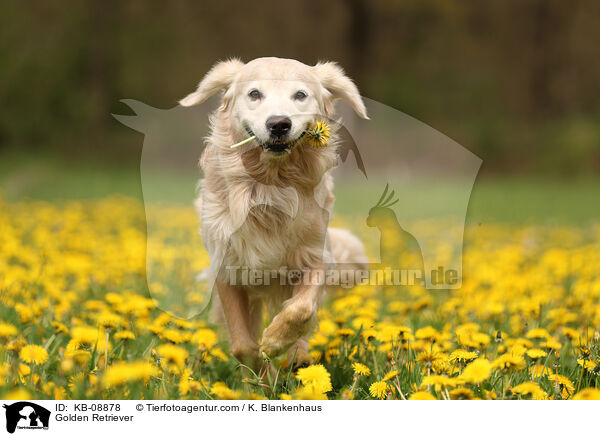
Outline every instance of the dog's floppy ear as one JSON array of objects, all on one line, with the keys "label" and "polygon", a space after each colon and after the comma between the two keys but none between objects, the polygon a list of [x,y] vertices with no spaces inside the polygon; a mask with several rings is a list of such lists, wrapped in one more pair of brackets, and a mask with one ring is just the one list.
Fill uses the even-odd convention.
[{"label": "dog's floppy ear", "polygon": [[332,99],[342,99],[351,106],[354,111],[362,118],[369,119],[367,115],[366,109],[359,92],[356,86],[351,79],[346,76],[342,68],[334,62],[319,62],[313,67],[313,71],[317,76],[320,82],[332,95]]},{"label": "dog's floppy ear", "polygon": [[217,92],[226,89],[233,81],[235,76],[245,64],[238,59],[230,59],[230,60],[219,62],[208,72],[199,84],[196,91],[188,95],[179,101],[179,105],[187,107],[196,105],[205,101]]}]

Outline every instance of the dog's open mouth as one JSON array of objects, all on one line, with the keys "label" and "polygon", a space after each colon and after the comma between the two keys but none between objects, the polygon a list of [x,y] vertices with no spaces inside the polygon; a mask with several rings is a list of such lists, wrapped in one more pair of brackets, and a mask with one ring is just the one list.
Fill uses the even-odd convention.
[{"label": "dog's open mouth", "polygon": [[[306,132],[304,130],[297,138],[290,140],[280,140],[270,141],[264,142],[257,139],[257,141],[263,150],[272,154],[277,155],[282,155],[286,153],[290,153],[295,145],[303,138]],[[246,127],[246,131],[250,136],[254,136],[254,133],[250,129]]]}]

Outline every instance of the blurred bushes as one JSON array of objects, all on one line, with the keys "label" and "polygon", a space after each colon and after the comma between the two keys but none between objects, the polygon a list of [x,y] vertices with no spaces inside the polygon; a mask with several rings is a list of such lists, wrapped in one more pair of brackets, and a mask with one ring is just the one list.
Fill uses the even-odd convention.
[{"label": "blurred bushes", "polygon": [[549,171],[569,174],[600,170],[600,128],[597,121],[600,110],[600,60],[597,43],[600,39],[600,3],[591,1],[525,0],[458,1],[436,0],[337,0],[325,3],[312,0],[289,2],[258,0],[252,2],[144,1],[89,0],[76,2],[2,2],[0,11],[0,150],[57,151],[63,156],[136,162],[141,145],[139,136],[116,122],[109,114],[128,111],[118,102],[122,98],[136,98],[156,107],[169,108],[191,89],[216,60],[236,55],[245,60],[268,55],[296,58],[309,64],[321,59],[337,60],[357,82],[364,95],[415,116],[453,138],[484,159],[484,171]]}]

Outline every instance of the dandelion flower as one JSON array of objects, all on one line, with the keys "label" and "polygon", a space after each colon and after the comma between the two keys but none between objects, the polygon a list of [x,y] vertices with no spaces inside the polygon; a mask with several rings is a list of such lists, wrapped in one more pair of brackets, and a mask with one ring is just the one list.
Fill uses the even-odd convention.
[{"label": "dandelion flower", "polygon": [[471,383],[475,384],[480,383],[490,377],[492,368],[492,364],[486,359],[480,358],[467,365],[460,378],[467,383]]},{"label": "dandelion flower", "polygon": [[17,335],[17,329],[14,325],[7,323],[0,322],[0,337],[4,337],[6,338]]},{"label": "dandelion flower", "polygon": [[573,397],[573,400],[600,400],[600,390],[595,388],[587,388],[582,390],[577,394]]},{"label": "dandelion flower", "polygon": [[450,362],[454,363],[455,362],[465,362],[476,359],[479,355],[475,352],[468,351],[461,349],[457,349],[450,354],[449,358]]},{"label": "dandelion flower", "polygon": [[412,394],[409,398],[409,400],[436,400],[436,399],[431,393],[424,391],[420,391]]},{"label": "dandelion flower", "polygon": [[297,371],[296,378],[301,381],[304,386],[312,388],[315,392],[322,393],[328,392],[332,390],[331,377],[329,373],[323,365],[317,364],[302,368]]},{"label": "dandelion flower", "polygon": [[538,400],[542,400],[547,398],[547,394],[537,383],[531,382],[524,382],[511,389],[514,393],[525,396],[526,395],[531,395],[531,398]]},{"label": "dandelion flower", "polygon": [[421,387],[428,386],[434,386],[435,390],[439,391],[443,388],[453,387],[457,385],[457,380],[452,378],[447,377],[442,375],[432,375],[423,377],[421,384]]},{"label": "dandelion flower", "polygon": [[383,381],[379,381],[370,385],[369,390],[371,396],[378,399],[382,399],[386,397],[389,389],[389,387],[387,383]]},{"label": "dandelion flower", "polygon": [[146,381],[151,377],[155,377],[159,375],[159,370],[153,365],[147,362],[139,361],[137,362],[120,362],[108,367],[104,373],[102,380],[103,385],[108,388],[115,387],[127,383],[141,380]]},{"label": "dandelion flower", "polygon": [[118,340],[133,340],[136,338],[135,337],[134,333],[128,330],[124,330],[116,333],[115,332],[114,338]]},{"label": "dandelion flower", "polygon": [[20,350],[19,356],[23,361],[27,363],[42,364],[48,360],[49,356],[47,351],[42,347],[38,345],[27,345]]},{"label": "dandelion flower", "polygon": [[527,350],[526,354],[532,359],[535,360],[542,358],[547,356],[547,353],[543,350],[535,348],[533,349]]},{"label": "dandelion flower", "polygon": [[470,389],[462,387],[461,388],[457,388],[450,390],[449,395],[450,393],[450,398],[453,400],[471,400],[476,397],[475,396],[474,392]]},{"label": "dandelion flower", "polygon": [[225,383],[221,382],[215,382],[211,388],[210,393],[220,399],[225,400],[232,400],[239,399],[241,395],[241,392],[231,390]]},{"label": "dandelion flower", "polygon": [[295,391],[293,395],[294,399],[303,400],[326,400],[328,399],[325,393],[320,392],[316,391],[313,387],[309,386],[302,386]]},{"label": "dandelion flower", "polygon": [[306,132],[309,140],[313,148],[325,147],[329,145],[330,138],[331,134],[330,127],[323,121],[318,121],[315,125]]},{"label": "dandelion flower", "polygon": [[354,373],[363,376],[367,376],[371,374],[371,371],[366,365],[356,362],[352,364],[352,367],[354,371]]},{"label": "dandelion flower", "polygon": [[184,367],[189,354],[185,348],[171,344],[163,344],[158,346],[156,350],[161,359],[161,365],[163,369],[175,374],[180,374]]},{"label": "dandelion flower", "polygon": [[197,345],[199,349],[209,349],[213,347],[218,342],[217,334],[213,331],[209,329],[200,329],[194,333],[191,338],[191,342]]},{"label": "dandelion flower", "polygon": [[385,375],[382,380],[384,381],[388,381],[395,377],[399,374],[399,371],[397,370],[392,370],[385,374]]},{"label": "dandelion flower", "polygon": [[564,389],[563,396],[565,393],[569,395],[573,393],[575,389],[571,381],[566,377],[559,374],[550,374],[547,378],[555,384],[555,385]]}]

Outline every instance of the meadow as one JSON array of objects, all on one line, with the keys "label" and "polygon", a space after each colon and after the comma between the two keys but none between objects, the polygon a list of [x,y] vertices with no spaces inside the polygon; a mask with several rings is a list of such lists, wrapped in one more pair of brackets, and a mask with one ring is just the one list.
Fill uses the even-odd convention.
[{"label": "meadow", "polygon": [[[229,354],[223,328],[210,322],[205,315],[183,320],[161,310],[156,303],[167,292],[157,283],[146,283],[146,234],[144,209],[139,197],[139,182],[133,173],[103,175],[102,171],[63,172],[56,170],[3,173],[0,165],[0,312],[0,398],[7,399],[515,399],[600,399],[600,215],[590,196],[598,191],[599,181],[543,182],[524,180],[480,182],[473,191],[465,235],[463,287],[452,291],[431,291],[420,287],[396,288],[369,286],[335,290],[327,296],[309,345],[314,364],[296,371],[283,357],[264,360],[274,369],[256,374],[240,371],[238,362]],[[207,254],[195,244],[197,219],[191,209],[175,203],[162,205],[170,218],[147,242],[163,254],[158,260],[165,269],[187,274],[173,265],[185,264],[197,270],[208,264]],[[358,218],[351,213],[352,189],[339,191],[337,223],[359,231]],[[190,291],[181,305],[199,304],[202,296]],[[34,176],[39,179],[30,185],[24,184]],[[173,238],[180,249],[172,250]]]}]

